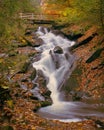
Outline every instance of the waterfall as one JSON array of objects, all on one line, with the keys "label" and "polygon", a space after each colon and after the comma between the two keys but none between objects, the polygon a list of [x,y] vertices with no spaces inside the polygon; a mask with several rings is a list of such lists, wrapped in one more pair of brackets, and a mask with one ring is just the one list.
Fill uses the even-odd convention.
[{"label": "waterfall", "polygon": [[[60,102],[58,87],[62,84],[63,80],[66,76],[67,72],[69,72],[70,68],[72,65],[74,61],[74,56],[69,53],[68,48],[72,46],[75,43],[70,41],[66,39],[65,39],[60,36],[56,36],[50,31],[49,33],[46,28],[44,28],[44,32],[42,32],[43,28],[39,27],[38,31],[36,33],[41,36],[39,36],[44,42],[44,44],[37,48],[36,49],[42,52],[41,55],[41,59],[37,62],[33,63],[33,68],[34,66],[37,70],[41,70],[43,72],[44,76],[48,77],[49,81],[48,80],[47,88],[52,92],[51,97],[54,105]],[[54,51],[55,47],[60,47],[62,49],[62,53],[61,54],[57,53],[55,55]],[[57,69],[56,65],[56,61],[59,67]],[[66,59],[66,54],[69,55],[67,57]]]},{"label": "waterfall", "polygon": [[[39,61],[33,63],[33,67],[37,69],[35,70],[41,70],[43,73],[46,78],[47,76],[48,81],[47,83],[47,87],[51,92],[52,105],[47,107],[41,108],[38,112],[39,114],[48,118],[70,121],[77,121],[85,117],[82,116],[91,116],[102,115],[99,113],[97,113],[93,110],[87,110],[90,106],[86,104],[79,102],[70,102],[62,101],[60,98],[60,91],[59,91],[64,81],[69,75],[71,73],[72,69],[75,59],[74,55],[73,55],[69,52],[69,48],[75,44],[75,42],[71,41],[70,42],[67,38],[63,38],[63,37],[59,35],[55,35],[52,31],[48,31],[46,28],[40,27],[39,27],[36,33],[44,42],[41,46],[34,48],[41,52],[41,57]],[[85,108],[86,110],[86,111],[84,110]]]}]

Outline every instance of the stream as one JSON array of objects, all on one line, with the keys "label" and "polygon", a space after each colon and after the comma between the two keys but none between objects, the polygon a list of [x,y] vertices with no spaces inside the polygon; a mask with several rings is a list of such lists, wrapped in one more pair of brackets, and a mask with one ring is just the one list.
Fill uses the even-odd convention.
[{"label": "stream", "polygon": [[75,57],[69,50],[75,43],[74,41],[70,41],[66,38],[59,35],[55,35],[51,30],[47,30],[47,28],[43,27],[39,27],[36,33],[44,42],[41,46],[34,48],[37,50],[41,53],[41,56],[39,60],[33,63],[33,67],[38,71],[41,71],[46,79],[47,79],[47,87],[51,92],[52,105],[50,106],[44,107],[39,109],[37,113],[41,116],[45,118],[50,119],[59,120],[64,122],[77,121],[84,120],[87,118],[85,117],[93,116],[100,117],[104,117],[104,114],[100,113],[99,110],[94,108],[93,105],[91,105],[84,103],[80,102],[64,101],[64,99],[62,98],[60,90],[62,86],[66,80],[73,70],[74,69]]}]

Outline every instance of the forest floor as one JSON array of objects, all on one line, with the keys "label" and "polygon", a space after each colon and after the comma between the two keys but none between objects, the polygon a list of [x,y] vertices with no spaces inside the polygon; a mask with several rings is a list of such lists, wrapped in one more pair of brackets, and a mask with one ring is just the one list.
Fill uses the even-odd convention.
[{"label": "forest floor", "polygon": [[[3,107],[0,111],[0,130],[100,130],[104,129],[104,119],[102,119],[94,117],[90,118],[87,120],[76,122],[71,122],[67,123],[61,122],[57,120],[49,120],[42,118],[34,112],[35,110],[41,106],[41,103],[37,100],[31,99],[31,93],[20,88],[16,81],[14,85],[10,83],[9,86],[13,86],[8,90],[8,88],[3,87],[7,92],[7,94],[4,90],[4,94],[8,95],[9,96],[9,100],[5,100]],[[77,91],[86,92],[94,101],[98,100],[99,101],[95,103],[101,102],[98,104],[101,105],[102,110],[104,107],[104,103],[102,102],[104,97],[104,67],[104,48],[104,38],[102,34],[97,34],[97,30],[98,31],[96,27],[92,27],[85,31],[85,32],[82,37],[78,38],[77,41],[79,44],[79,46],[74,48],[72,51],[75,55],[77,58],[77,71],[80,67],[81,72],[80,74],[78,70],[74,75],[74,71],[71,76],[74,76],[73,78],[76,78],[78,85],[79,86],[74,89]],[[80,27],[78,26],[73,25],[70,29],[70,27],[68,27],[61,30],[68,35],[70,31],[74,31],[80,29]],[[29,75],[24,73],[21,74],[19,73],[13,77],[15,78],[13,79],[17,80],[22,77]],[[26,47],[26,45],[24,50],[23,48],[18,50],[21,56],[27,54]],[[34,50],[32,50],[30,54],[29,50],[30,51],[28,48],[28,54],[30,55],[38,53]],[[86,102],[86,99],[85,99],[81,97],[82,101]],[[23,61],[19,61],[17,60],[15,64],[18,62],[22,62],[20,63],[23,64]],[[26,62],[27,57],[23,57]],[[31,89],[31,84],[27,83],[30,87]],[[94,54],[97,56],[90,57]],[[98,49],[99,53],[95,53]],[[24,42],[24,39],[22,39],[22,42]],[[88,38],[91,37],[90,41]],[[16,58],[15,55],[14,58]],[[17,71],[18,73],[18,68]]]}]

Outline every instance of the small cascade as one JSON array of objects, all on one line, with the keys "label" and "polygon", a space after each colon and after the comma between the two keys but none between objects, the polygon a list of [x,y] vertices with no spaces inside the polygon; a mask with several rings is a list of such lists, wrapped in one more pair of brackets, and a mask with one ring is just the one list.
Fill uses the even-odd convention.
[{"label": "small cascade", "polygon": [[44,42],[41,46],[34,48],[41,52],[41,57],[39,61],[33,63],[33,67],[37,69],[35,70],[41,70],[43,74],[47,79],[47,87],[51,92],[51,97],[53,104],[50,106],[42,108],[37,113],[46,118],[52,119],[56,119],[66,121],[76,121],[81,120],[85,118],[85,116],[104,116],[98,112],[94,111],[89,105],[79,102],[70,102],[62,101],[60,97],[61,97],[60,90],[61,87],[67,78],[71,73],[73,69],[73,65],[75,60],[74,54],[73,56],[69,51],[69,48],[73,46],[76,43],[58,35],[57,36],[50,31],[43,27],[39,27],[36,33]]},{"label": "small cascade", "polygon": [[[54,105],[60,101],[59,94],[60,96],[59,91],[58,89],[63,82],[63,79],[65,79],[66,75],[69,74],[70,68],[72,65],[74,61],[74,56],[69,53],[68,48],[72,46],[75,43],[65,39],[64,39],[60,36],[56,36],[50,31],[49,33],[46,28],[39,27],[38,31],[36,33],[41,36],[39,36],[44,42],[44,44],[39,47],[35,48],[38,50],[42,52],[41,55],[41,59],[38,61],[34,63],[33,62],[33,67],[37,69],[37,70],[41,70],[43,72],[44,76],[48,78],[47,88],[52,92],[51,97]],[[62,49],[62,53],[61,54],[57,52],[55,53],[54,51],[55,47],[60,47]],[[66,56],[67,53],[67,58]]]}]

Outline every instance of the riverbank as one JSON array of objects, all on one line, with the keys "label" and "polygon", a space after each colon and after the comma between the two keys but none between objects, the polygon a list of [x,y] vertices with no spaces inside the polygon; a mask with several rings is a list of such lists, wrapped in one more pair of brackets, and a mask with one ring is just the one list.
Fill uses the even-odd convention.
[{"label": "riverbank", "polygon": [[[34,87],[32,83],[31,84],[32,79],[36,76],[36,73],[34,69],[29,69],[30,63],[30,59],[34,61],[33,56],[36,55],[38,59],[39,57],[39,52],[33,49],[34,46],[39,46],[40,40],[36,40],[37,38],[34,34],[26,36],[27,32],[26,32],[24,37],[20,38],[19,42],[16,41],[16,47],[18,44],[17,50],[12,52],[8,55],[9,56],[5,55],[6,61],[8,57],[11,58],[14,63],[13,66],[16,64],[17,69],[10,71],[8,77],[9,75],[10,82],[8,83],[7,78],[5,82],[7,83],[2,89],[4,89],[4,93],[9,92],[8,96],[9,98],[5,100],[4,106],[0,113],[1,117],[0,121],[1,123],[1,129],[10,129],[14,128],[16,130],[25,130],[23,129],[30,130],[55,130],[53,129],[68,130],[73,129],[78,130],[82,129],[83,130],[96,130],[98,126],[97,121],[102,123],[99,124],[103,124],[103,119],[98,119],[94,117],[91,119],[75,123],[74,122],[68,123],[64,123],[57,121],[47,120],[40,117],[35,113],[34,113],[37,109],[42,106],[49,105],[45,102],[41,102],[28,91],[30,89]],[[103,82],[104,76],[103,71],[104,67],[103,60],[104,53],[103,51],[101,52],[99,57],[96,56],[96,58],[91,60],[90,63],[86,63],[90,60],[88,60],[99,48],[103,48],[103,38],[100,43],[99,40],[103,37],[98,34],[94,36],[92,35],[98,32],[96,30],[95,27],[87,30],[83,36],[77,39],[78,43],[82,42],[91,36],[93,38],[85,44],[84,43],[76,47],[72,50],[78,59],[77,62],[78,65],[76,69],[72,74],[72,79],[76,79],[75,81],[71,80],[71,85],[75,85],[74,94],[76,91],[78,95],[81,91],[82,95],[77,96],[75,94],[71,97],[75,99],[73,100],[79,100],[84,101],[87,99],[83,97],[83,93],[85,93],[96,100],[97,99],[101,100],[102,98],[103,100]],[[38,80],[40,83],[41,88],[39,92],[46,96],[47,93],[47,99],[48,103],[52,103],[51,102],[49,98],[50,92],[45,88],[44,87],[46,84],[44,79],[41,74]],[[60,30],[62,31],[67,35],[68,35],[70,31],[70,27],[67,27],[66,30]],[[34,43],[33,44],[32,38],[33,36],[36,42]],[[101,105],[101,109],[103,104],[103,103],[100,104],[96,103],[96,105]],[[16,60],[17,56],[22,58],[18,60]],[[69,93],[71,89],[66,89]],[[72,27],[72,29],[74,32],[75,27]],[[28,89],[23,87],[27,85]],[[21,89],[20,86],[24,88],[25,89]],[[71,87],[67,86],[67,88]],[[29,34],[29,29],[28,32]]]}]

